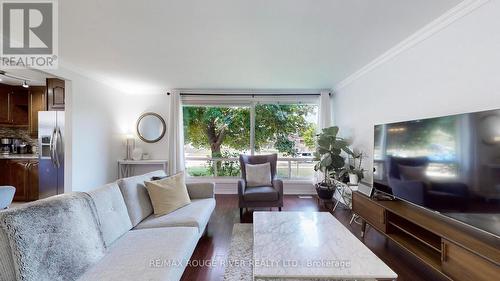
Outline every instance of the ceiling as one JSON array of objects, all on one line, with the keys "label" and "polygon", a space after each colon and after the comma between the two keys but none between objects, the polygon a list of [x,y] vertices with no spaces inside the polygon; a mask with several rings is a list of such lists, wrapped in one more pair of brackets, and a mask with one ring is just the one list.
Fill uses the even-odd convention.
[{"label": "ceiling", "polygon": [[65,0],[59,2],[59,51],[62,65],[111,84],[128,92],[139,93],[175,88],[300,89],[317,89],[332,88],[339,82],[459,3],[458,0],[248,0],[155,0],[143,1],[121,0]]},{"label": "ceiling", "polygon": [[11,85],[15,85],[19,86],[23,84],[25,80],[29,86],[45,86],[46,82],[46,78],[53,78],[54,76],[45,73],[37,70],[29,69],[8,69],[4,70],[6,75],[0,74],[0,83],[5,84]]}]

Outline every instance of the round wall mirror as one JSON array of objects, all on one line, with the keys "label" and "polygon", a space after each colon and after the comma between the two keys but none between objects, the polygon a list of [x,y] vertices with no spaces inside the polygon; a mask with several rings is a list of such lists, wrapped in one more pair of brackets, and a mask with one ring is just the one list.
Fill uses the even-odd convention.
[{"label": "round wall mirror", "polygon": [[165,134],[166,130],[166,124],[163,118],[159,115],[155,113],[149,112],[141,115],[137,122],[137,133],[140,139],[148,143],[153,143],[157,142],[162,139]]}]

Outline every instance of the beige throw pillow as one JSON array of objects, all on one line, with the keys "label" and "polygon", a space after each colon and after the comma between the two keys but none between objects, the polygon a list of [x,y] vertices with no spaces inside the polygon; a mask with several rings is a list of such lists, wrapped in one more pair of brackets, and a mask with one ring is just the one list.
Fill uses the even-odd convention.
[{"label": "beige throw pillow", "polygon": [[151,200],[155,216],[161,216],[172,212],[182,207],[191,203],[185,182],[184,173],[181,173],[162,179],[154,181],[146,181],[145,184]]},{"label": "beige throw pillow", "polygon": [[265,186],[272,186],[271,171],[271,167],[269,161],[268,163],[251,165],[253,164],[245,164],[246,176],[246,182],[248,187]]}]

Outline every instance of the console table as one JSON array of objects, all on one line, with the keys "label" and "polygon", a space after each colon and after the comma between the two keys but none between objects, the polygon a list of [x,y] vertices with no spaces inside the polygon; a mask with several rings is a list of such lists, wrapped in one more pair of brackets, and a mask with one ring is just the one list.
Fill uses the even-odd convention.
[{"label": "console table", "polygon": [[477,281],[497,280],[500,273],[500,239],[496,237],[472,229],[452,220],[401,200],[393,201],[376,201],[358,192],[353,192],[353,212],[363,218],[362,235],[365,230],[366,222],[396,244],[411,253],[427,265],[451,280],[464,281],[472,280]]},{"label": "console table", "polygon": [[123,178],[132,176],[133,175],[134,167],[138,165],[160,165],[164,171],[168,174],[168,160],[118,160],[118,174],[119,178]]}]

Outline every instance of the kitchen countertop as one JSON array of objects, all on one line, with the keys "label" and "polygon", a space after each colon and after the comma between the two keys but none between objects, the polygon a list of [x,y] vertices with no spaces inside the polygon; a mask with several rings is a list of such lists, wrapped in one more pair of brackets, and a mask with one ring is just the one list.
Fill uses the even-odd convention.
[{"label": "kitchen countertop", "polygon": [[0,155],[0,160],[3,159],[20,160],[26,159],[27,160],[36,160],[38,159],[38,155],[34,154],[10,154],[8,155]]}]

